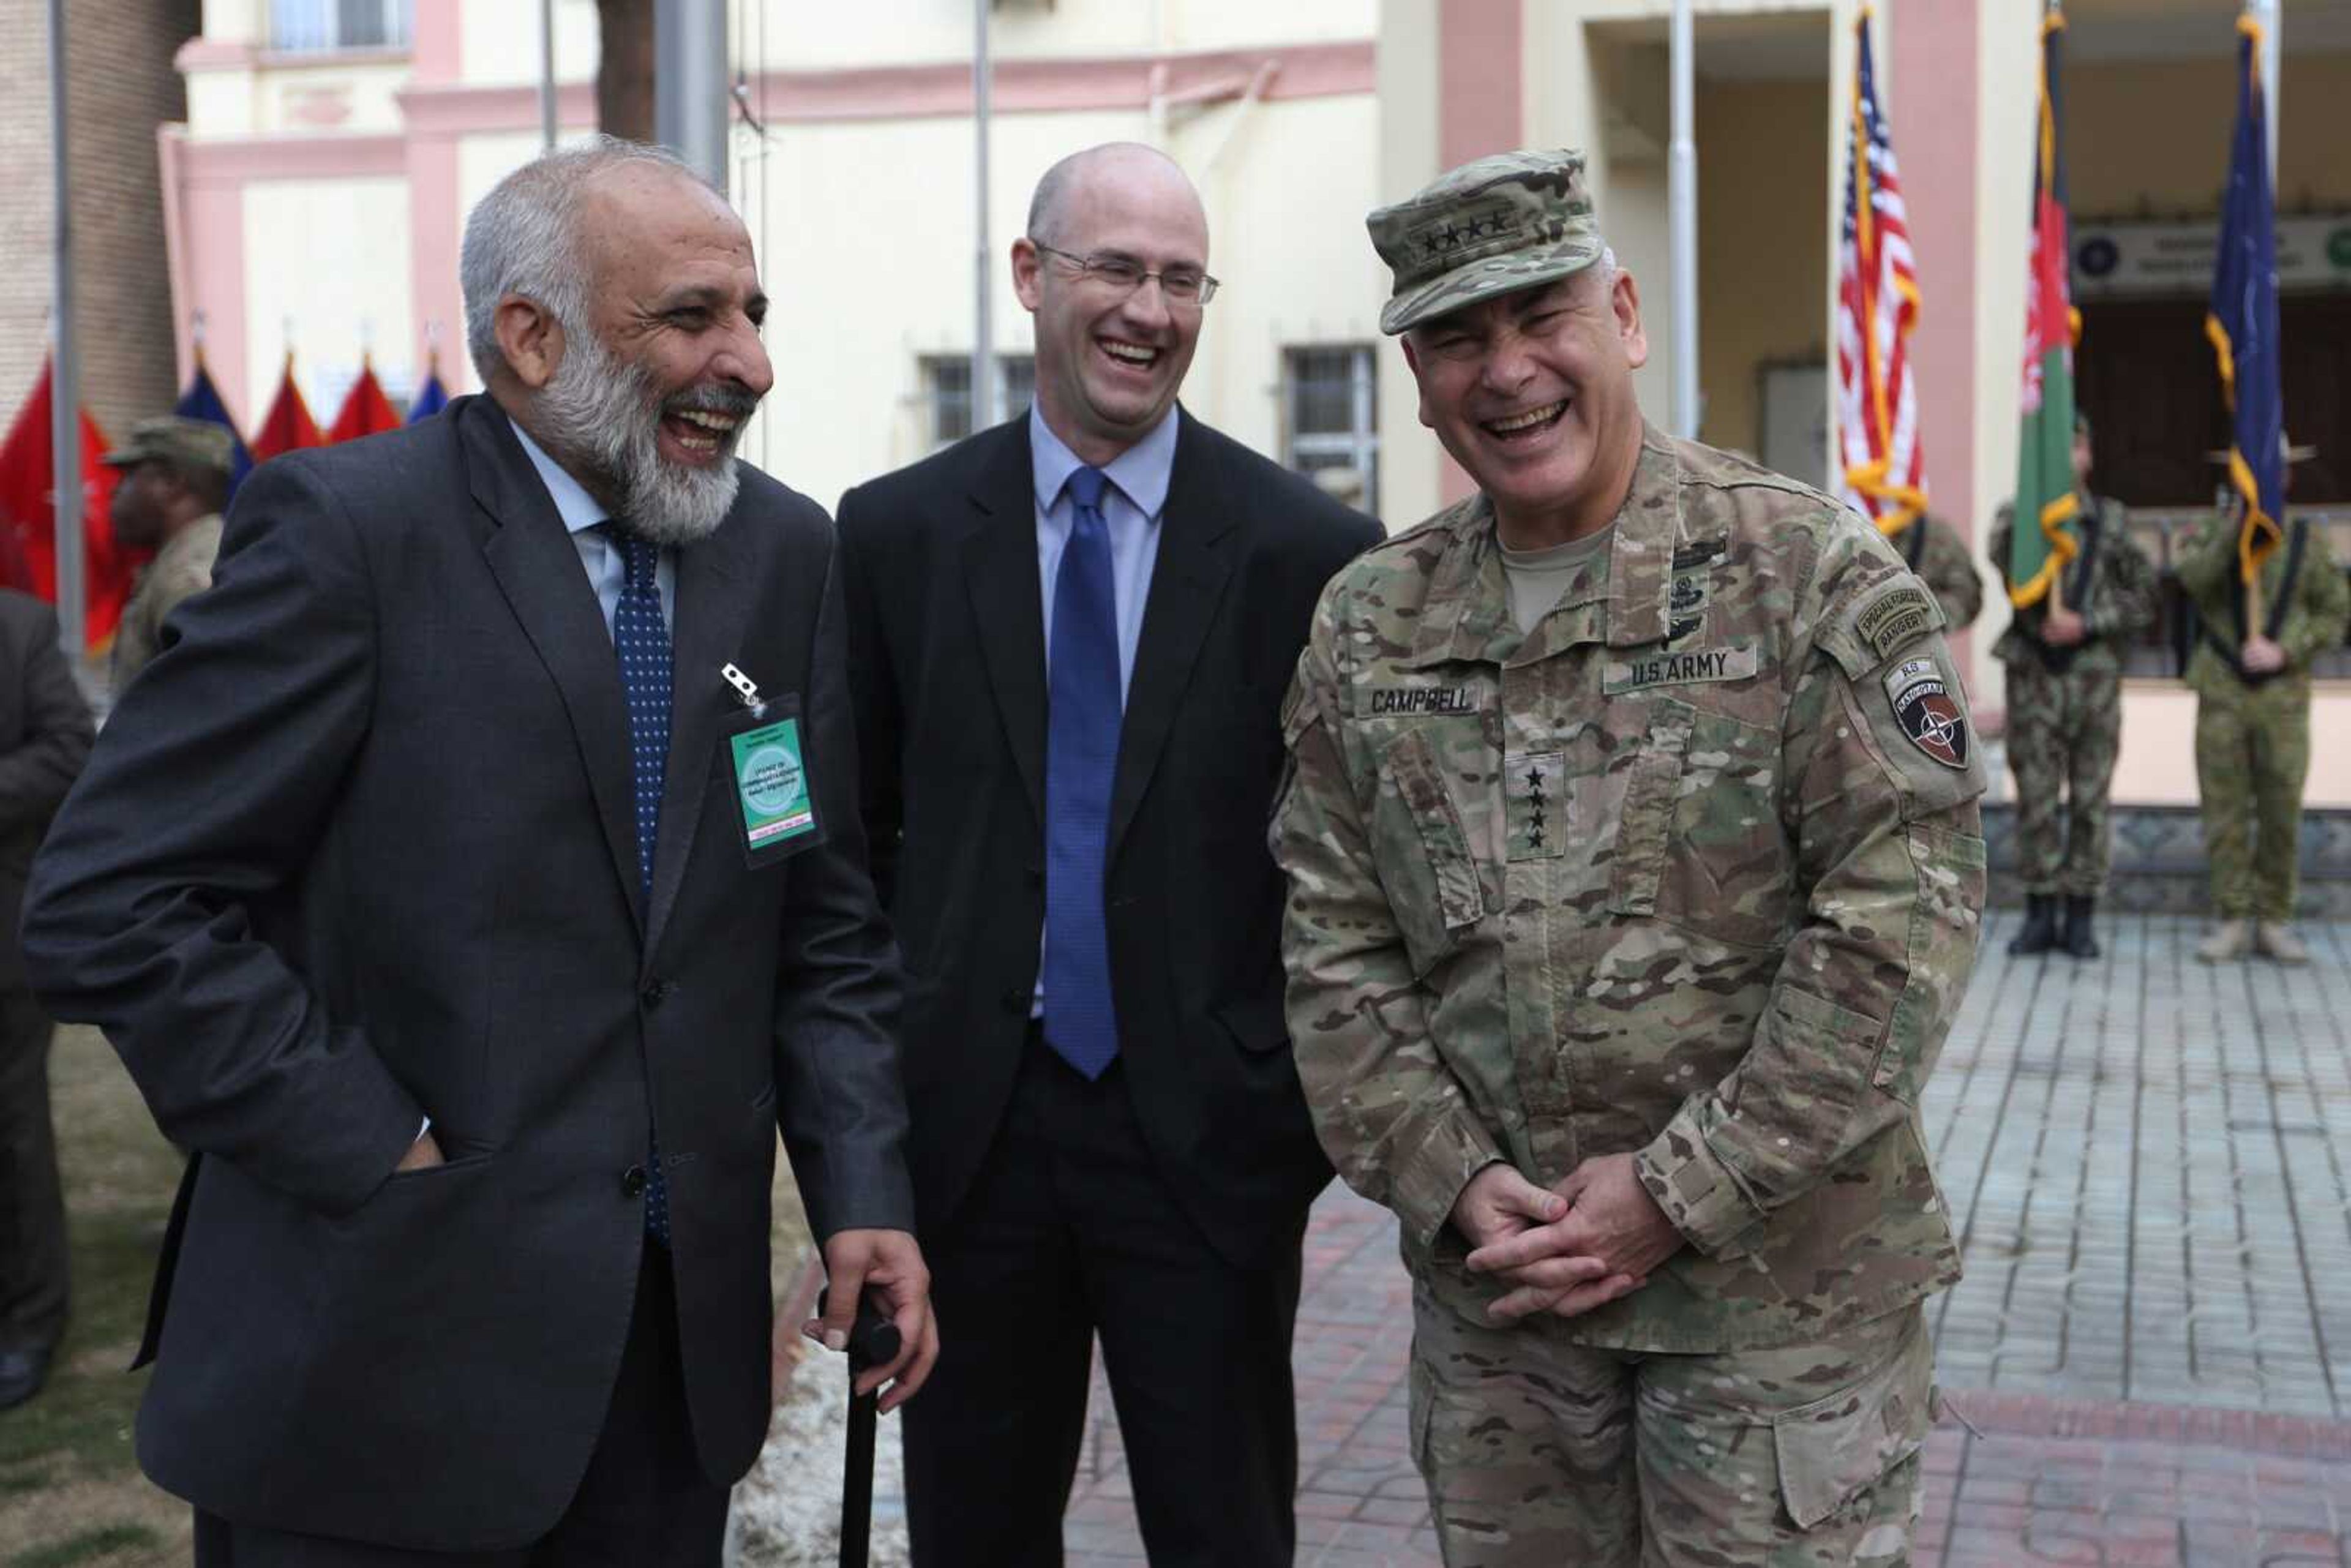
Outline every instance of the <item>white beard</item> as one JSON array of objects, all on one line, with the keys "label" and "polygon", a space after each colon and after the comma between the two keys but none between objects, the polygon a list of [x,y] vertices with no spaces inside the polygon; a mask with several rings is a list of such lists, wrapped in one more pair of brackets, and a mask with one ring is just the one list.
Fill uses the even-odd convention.
[{"label": "white beard", "polygon": [[[537,413],[552,438],[538,437],[567,467],[580,467],[592,487],[619,497],[618,512],[632,532],[664,546],[680,547],[701,541],[715,532],[734,503],[740,484],[733,452],[743,424],[721,438],[719,461],[709,469],[685,468],[664,460],[655,443],[663,406],[643,367],[611,354],[591,330],[566,330],[566,351],[554,377],[537,397]],[[757,400],[715,390],[687,400],[747,419]]]}]

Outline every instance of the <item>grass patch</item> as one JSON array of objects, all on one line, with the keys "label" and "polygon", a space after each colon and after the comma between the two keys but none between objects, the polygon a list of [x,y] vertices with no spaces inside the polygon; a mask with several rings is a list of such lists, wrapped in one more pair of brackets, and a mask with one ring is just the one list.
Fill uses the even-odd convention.
[{"label": "grass patch", "polygon": [[14,1551],[0,1568],[61,1568],[67,1564],[185,1562],[186,1507],[148,1483],[137,1471],[131,1434],[147,1375],[126,1372],[141,1334],[154,1261],[181,1168],[180,1157],[161,1136],[113,1051],[93,1030],[60,1029],[50,1059],[52,1101],[68,1211],[72,1317],[45,1389],[31,1401],[0,1416],[0,1536]]},{"label": "grass patch", "polygon": [[[132,1427],[148,1374],[126,1372],[142,1331],[154,1262],[182,1167],[181,1157],[160,1134],[119,1060],[95,1030],[59,1029],[51,1057],[51,1091],[70,1225],[72,1318],[46,1388],[35,1399],[0,1416],[0,1568],[173,1568],[189,1561],[192,1527],[186,1505],[156,1489],[137,1471]],[[774,1271],[778,1292],[788,1289],[810,1243],[796,1189],[780,1155],[774,1195]]]},{"label": "grass patch", "polygon": [[152,1552],[162,1544],[152,1531],[141,1526],[119,1525],[85,1532],[62,1542],[20,1552],[7,1559],[7,1568],[77,1568],[127,1551]]}]

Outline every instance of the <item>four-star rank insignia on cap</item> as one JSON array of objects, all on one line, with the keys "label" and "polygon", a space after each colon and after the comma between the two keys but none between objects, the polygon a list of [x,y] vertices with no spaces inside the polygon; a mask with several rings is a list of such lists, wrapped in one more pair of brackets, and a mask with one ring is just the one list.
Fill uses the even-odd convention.
[{"label": "four-star rank insignia on cap", "polygon": [[1951,768],[1963,770],[1968,767],[1970,741],[1966,715],[1949,691],[1938,664],[1933,658],[1918,657],[1897,663],[1883,678],[1896,720],[1906,737],[1928,757]]}]

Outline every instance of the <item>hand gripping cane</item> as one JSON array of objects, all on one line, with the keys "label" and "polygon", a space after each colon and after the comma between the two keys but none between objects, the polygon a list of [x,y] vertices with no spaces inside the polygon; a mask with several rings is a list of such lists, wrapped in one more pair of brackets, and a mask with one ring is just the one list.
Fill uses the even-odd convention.
[{"label": "hand gripping cane", "polygon": [[862,1298],[847,1346],[851,1395],[847,1425],[839,1563],[841,1568],[868,1568],[878,1390],[858,1395],[855,1383],[868,1369],[894,1361],[903,1347],[899,1332],[869,1295]]}]

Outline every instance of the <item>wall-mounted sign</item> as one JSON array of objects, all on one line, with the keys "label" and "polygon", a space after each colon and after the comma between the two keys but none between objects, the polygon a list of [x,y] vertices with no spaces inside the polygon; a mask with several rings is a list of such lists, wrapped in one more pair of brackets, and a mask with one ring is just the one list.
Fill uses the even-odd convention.
[{"label": "wall-mounted sign", "polygon": [[[2210,221],[2088,224],[2075,229],[2073,239],[2074,292],[2077,298],[2131,296],[2208,296],[2220,224]],[[2275,223],[2280,287],[2284,289],[2351,288],[2351,214],[2285,216]]]}]

